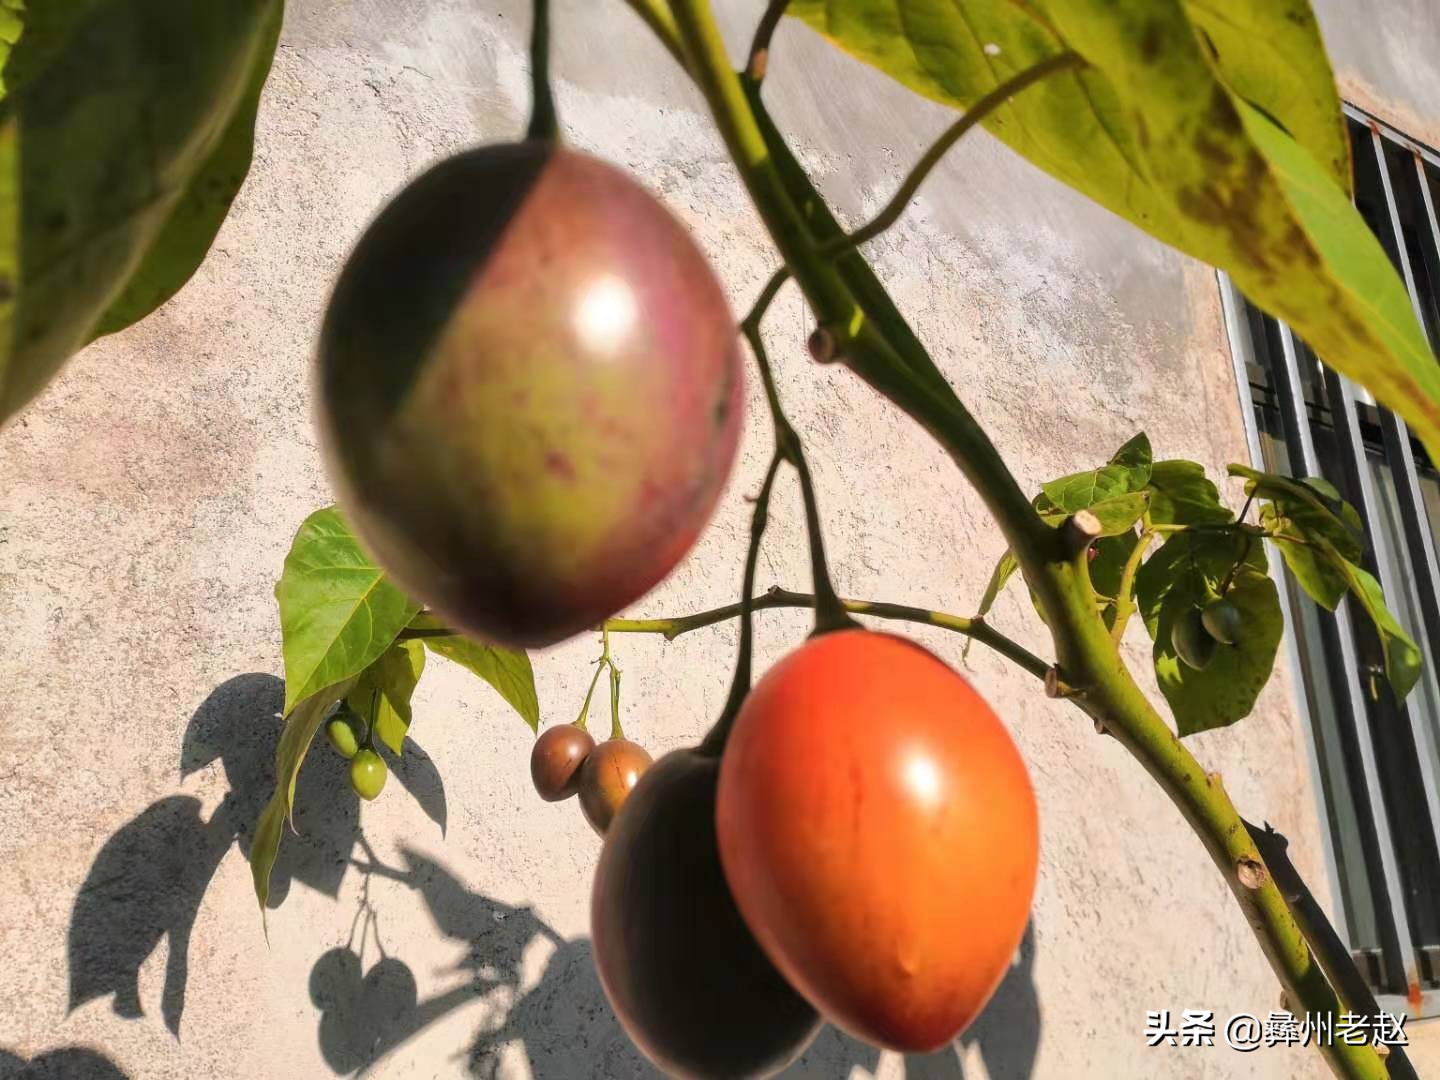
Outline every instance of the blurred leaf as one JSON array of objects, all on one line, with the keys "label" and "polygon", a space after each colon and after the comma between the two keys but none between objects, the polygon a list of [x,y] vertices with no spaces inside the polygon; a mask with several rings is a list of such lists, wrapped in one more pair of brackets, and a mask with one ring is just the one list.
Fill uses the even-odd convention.
[{"label": "blurred leaf", "polygon": [[[495,688],[533,730],[539,730],[539,708],[531,663],[527,653],[490,645],[459,635],[421,638],[431,651],[465,667]],[[421,613],[409,624],[412,629],[431,630],[444,628],[445,624],[429,613]]]},{"label": "blurred leaf", "polygon": [[1207,478],[1203,467],[1196,462],[1184,460],[1166,460],[1155,463],[1149,479],[1150,519],[1153,524],[1224,524],[1233,520],[1234,514],[1221,502],[1217,486]]},{"label": "blurred leaf", "polygon": [[93,334],[94,338],[119,331],[143,318],[177,293],[201,265],[247,176],[251,164],[258,107],[280,33],[283,7],[275,0],[251,66],[248,86],[211,153],[196,171],[143,258],[110,306]]},{"label": "blurred leaf", "polygon": [[1185,9],[1213,52],[1212,61],[1221,79],[1235,95],[1269,114],[1316,159],[1331,181],[1349,194],[1352,184],[1349,141],[1339,96],[1316,18],[1307,0],[1247,0],[1242,4],[1223,0],[1186,0]]},{"label": "blurred leaf", "polygon": [[328,507],[311,514],[297,532],[276,589],[283,639],[287,712],[318,690],[359,674],[383,655],[419,608],[387,579],[381,569],[363,552],[336,507]]},{"label": "blurred leaf", "polygon": [[4,80],[5,69],[12,51],[24,30],[25,0],[0,0],[0,98],[7,90]]},{"label": "blurred leaf", "polygon": [[269,898],[269,878],[279,849],[285,826],[293,811],[296,779],[312,741],[332,706],[344,698],[353,685],[354,679],[346,679],[307,697],[288,710],[276,752],[275,773],[276,789],[258,819],[251,847],[250,858],[254,889],[263,913]]},{"label": "blurred leaf", "polygon": [[403,753],[404,741],[412,719],[410,700],[423,671],[425,656],[423,645],[417,640],[396,642],[361,674],[346,700],[352,710],[361,717],[369,719],[374,701],[374,733],[397,757]]},{"label": "blurred leaf", "polygon": [[109,318],[111,329],[169,294],[203,253],[224,211],[224,198],[191,189],[198,180],[237,187],[226,170],[240,168],[235,118],[248,109],[274,46],[281,0],[233,0],[200,4],[190,0],[46,0],[28,5],[27,24],[5,66],[9,94],[0,108],[0,422],[19,410],[50,380],[66,359],[94,337],[137,270],[144,280]]},{"label": "blurred leaf", "polygon": [[1160,610],[1153,657],[1158,683],[1171,708],[1180,736],[1229,725],[1248,715],[1270,677],[1283,630],[1283,617],[1274,580],[1262,571],[1246,568],[1239,571],[1225,597],[1240,609],[1244,630],[1234,645],[1217,644],[1213,659],[1202,671],[1190,667],[1177,657],[1169,639],[1175,620],[1199,604],[1203,597],[1196,597],[1185,583],[1169,591]]},{"label": "blurred leaf", "polygon": [[[1170,245],[1227,271],[1246,296],[1290,325],[1330,366],[1356,380],[1404,418],[1440,460],[1440,373],[1402,282],[1336,176],[1336,128],[1343,123],[1337,107],[1325,106],[1334,86],[1313,87],[1328,69],[1313,29],[1269,36],[1263,61],[1237,55],[1232,40],[1210,52],[1198,30],[1216,28],[1213,3],[1194,15],[1178,0],[980,0],[962,5],[943,0],[794,0],[788,11],[854,54],[931,99],[965,110],[1004,81],[1069,49],[1090,66],[1054,75],[1018,94],[985,120],[985,127],[1033,163]],[[1236,93],[1252,95],[1264,109],[1296,126],[1290,134]],[[1264,82],[1266,76],[1288,64],[1293,70],[1288,88]],[[1284,19],[1292,6],[1267,0],[1266,22]]]}]

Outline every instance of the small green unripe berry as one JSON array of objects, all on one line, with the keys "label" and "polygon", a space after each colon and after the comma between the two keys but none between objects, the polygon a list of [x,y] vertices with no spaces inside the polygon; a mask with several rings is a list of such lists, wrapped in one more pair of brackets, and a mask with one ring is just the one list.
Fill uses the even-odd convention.
[{"label": "small green unripe berry", "polygon": [[1180,660],[1192,668],[1203,671],[1213,659],[1219,643],[1205,630],[1200,609],[1191,608],[1176,619],[1171,632],[1171,645]]},{"label": "small green unripe berry", "polygon": [[345,759],[353,759],[359,748],[359,740],[354,726],[346,716],[336,715],[326,725],[326,735],[333,748]]},{"label": "small green unripe berry", "polygon": [[373,749],[365,748],[357,751],[351,762],[350,779],[352,787],[359,796],[367,801],[375,799],[382,791],[387,779],[388,769],[383,759]]},{"label": "small green unripe berry", "polygon": [[1208,605],[1202,613],[1202,623],[1209,635],[1222,644],[1233,645],[1239,641],[1244,620],[1242,612],[1236,604],[1226,599],[1219,599]]}]

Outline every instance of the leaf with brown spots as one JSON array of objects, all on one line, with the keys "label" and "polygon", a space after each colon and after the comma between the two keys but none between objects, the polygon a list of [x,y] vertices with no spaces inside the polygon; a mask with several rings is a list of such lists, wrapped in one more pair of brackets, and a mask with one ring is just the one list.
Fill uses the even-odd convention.
[{"label": "leaf with brown spots", "polygon": [[1250,299],[1288,323],[1329,365],[1363,385],[1406,420],[1434,454],[1440,454],[1440,371],[1397,273],[1342,187],[1343,120],[1312,17],[1302,0],[1268,0],[1237,15],[1227,4],[1222,20],[1211,3],[1176,0],[996,0],[959,5],[950,0],[793,0],[789,12],[857,56],[929,98],[964,109],[1008,78],[1069,48],[1085,58],[1087,68],[1055,74],[1018,94],[984,121],[987,129],[1033,163],[1169,244],[1227,271]]}]

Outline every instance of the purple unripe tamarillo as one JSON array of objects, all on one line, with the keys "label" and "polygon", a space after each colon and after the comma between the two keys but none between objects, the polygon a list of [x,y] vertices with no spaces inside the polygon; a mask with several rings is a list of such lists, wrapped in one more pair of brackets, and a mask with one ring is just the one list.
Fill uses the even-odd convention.
[{"label": "purple unripe tamarillo", "polygon": [[603,621],[663,580],[694,544],[723,488],[737,448],[743,395],[741,357],[734,320],[716,275],[684,226],[626,173],[591,156],[546,141],[484,146],[447,159],[413,181],[387,205],[363,235],[339,277],[324,320],[318,352],[319,419],[329,467],[341,505],[365,547],[402,587],[468,634],[513,648],[550,646]]}]

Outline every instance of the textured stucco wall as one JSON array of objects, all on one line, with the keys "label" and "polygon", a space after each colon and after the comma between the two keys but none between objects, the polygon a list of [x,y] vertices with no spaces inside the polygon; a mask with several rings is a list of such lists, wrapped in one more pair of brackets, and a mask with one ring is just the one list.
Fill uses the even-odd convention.
[{"label": "textured stucco wall", "polygon": [[[0,682],[7,694],[0,731],[0,1077],[11,1059],[42,1059],[61,1075],[113,1076],[75,1048],[90,1048],[129,1078],[327,1077],[375,1060],[371,1076],[650,1076],[619,1034],[588,964],[588,882],[598,845],[573,804],[542,805],[528,789],[529,733],[484,685],[433,661],[416,700],[418,754],[377,803],[358,809],[333,754],[315,753],[301,776],[301,838],[287,838],[266,943],[242,852],[266,787],[281,698],[279,640],[271,589],[295,526],[329,497],[310,422],[307,361],[328,285],[350,243],[387,194],[441,154],[520,131],[526,110],[523,3],[294,0],[264,103],[254,171],[203,270],[173,302],[137,328],[94,345],[0,441]],[[1212,272],[1154,243],[979,136],[955,153],[902,224],[875,246],[876,261],[902,307],[1027,485],[1100,460],[1142,426],[1161,454],[1192,457],[1217,470],[1246,453]],[[1146,1050],[1146,1009],[1265,1012],[1279,1003],[1275,981],[1201,846],[1132,759],[1023,676],[977,648],[967,671],[1012,727],[1034,774],[1043,811],[1044,855],[1032,937],[999,999],[957,1052],[902,1062],[827,1032],[791,1075],[917,1077],[1320,1076],[1319,1059],[1304,1051]],[[783,396],[810,447],[841,591],[966,611],[977,599],[1002,543],[973,493],[929,440],[842,370],[815,368],[804,354],[805,312],[787,290],[768,323]],[[693,91],[619,3],[559,3],[555,63],[562,120],[573,142],[631,168],[696,230],[742,310],[776,261]],[[842,216],[855,222],[875,209],[946,117],[788,24],[779,34],[767,91],[778,119]],[[1300,727],[1280,674],[1243,726],[1193,741],[1207,767],[1221,771],[1243,813],[1287,832],[1302,872],[1323,881]],[[730,673],[733,626],[662,641],[620,640],[627,731],[658,753],[695,741],[720,706]],[[770,444],[761,399],[753,385],[742,460],[716,520],[689,561],[636,611],[673,614],[734,599],[749,509]],[[597,643],[582,639],[535,660],[546,719],[568,720],[578,706]],[[796,491],[778,494],[760,581],[803,587],[807,567]],[[1037,651],[1047,640],[1019,587],[997,605],[998,623]],[[800,639],[806,621],[797,612],[760,615],[762,666]],[[721,5],[737,50],[761,5]],[[959,665],[957,637],[909,631]],[[1144,671],[1149,647],[1137,626],[1126,647]]]}]

